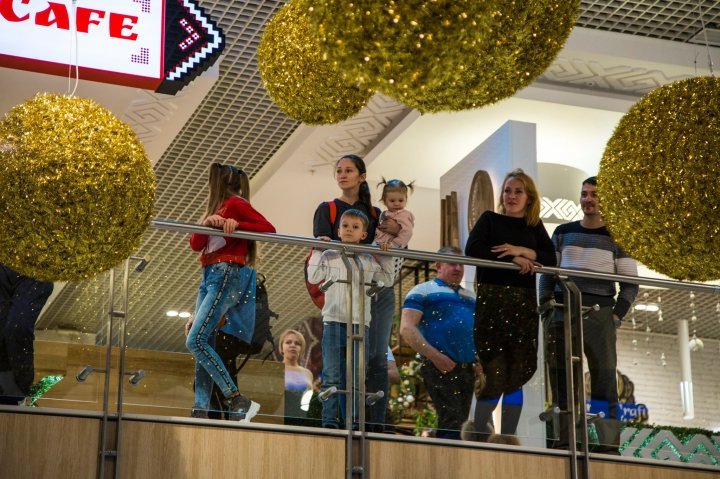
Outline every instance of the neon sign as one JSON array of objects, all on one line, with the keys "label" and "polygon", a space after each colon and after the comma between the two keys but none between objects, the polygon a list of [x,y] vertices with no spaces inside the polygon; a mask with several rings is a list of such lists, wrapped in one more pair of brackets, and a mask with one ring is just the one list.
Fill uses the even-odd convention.
[{"label": "neon sign", "polygon": [[193,0],[78,0],[74,3],[70,0],[0,0],[0,66],[65,76],[68,76],[68,66],[78,65],[81,78],[154,90],[163,93],[174,94],[214,63],[224,47],[224,38],[221,31]]}]

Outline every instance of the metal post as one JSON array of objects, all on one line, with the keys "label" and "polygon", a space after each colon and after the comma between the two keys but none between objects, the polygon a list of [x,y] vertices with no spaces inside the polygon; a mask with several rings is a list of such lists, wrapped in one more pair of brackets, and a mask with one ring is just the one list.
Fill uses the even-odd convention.
[{"label": "metal post", "polygon": [[353,456],[352,443],[353,439],[352,430],[352,389],[351,382],[353,377],[352,373],[353,321],[352,315],[353,297],[353,269],[346,250],[341,250],[341,257],[346,269],[346,279],[347,283],[346,292],[346,363],[345,386],[345,398],[346,410],[345,425],[347,433],[346,448],[346,475],[347,479],[352,479],[353,469]]},{"label": "metal post", "polygon": [[106,371],[105,376],[103,396],[103,417],[101,425],[101,448],[99,458],[99,478],[104,479],[105,475],[105,465],[106,457],[112,454],[107,449],[107,428],[109,416],[109,399],[110,377],[107,371],[109,371],[111,366],[112,338],[114,312],[114,267],[109,274],[109,306],[106,341],[107,341],[105,368]]},{"label": "metal post", "polygon": [[573,309],[576,315],[577,319],[576,325],[578,358],[576,363],[579,379],[578,392],[580,408],[579,411],[581,421],[583,452],[584,456],[583,467],[583,479],[590,479],[589,464],[589,445],[585,386],[584,373],[584,365],[583,361],[584,355],[584,335],[582,299],[582,293],[574,282],[568,281],[566,286],[568,290],[572,291]]},{"label": "metal post", "polygon": [[[366,440],[365,421],[366,387],[365,381],[366,377],[365,350],[366,346],[365,341],[365,284],[364,269],[361,261],[359,257],[355,256],[355,260],[358,270],[360,291],[358,293],[360,299],[359,304],[359,332],[353,337],[358,343],[358,365],[357,369],[358,395],[355,399],[358,406],[359,436],[360,446],[360,456],[359,460],[360,468],[353,468],[355,473],[359,473],[360,478],[364,478],[367,470]],[[355,388],[353,388],[353,394],[355,394]]]},{"label": "metal post", "polygon": [[[115,472],[114,479],[120,478],[120,463],[119,459],[121,443],[123,395],[125,368],[126,338],[127,317],[128,307],[129,277],[130,261],[132,257],[125,259],[122,288],[122,303],[123,307],[119,337],[119,361],[118,384],[117,411],[116,436],[115,449],[116,458],[115,465]],[[105,377],[109,377],[108,373]]]},{"label": "metal post", "polygon": [[574,367],[576,358],[573,354],[572,327],[572,321],[575,299],[573,293],[568,285],[570,281],[567,277],[562,276],[558,276],[557,279],[562,288],[565,301],[564,316],[564,330],[565,350],[566,372],[566,391],[567,411],[561,411],[561,414],[566,414],[569,425],[568,430],[568,443],[570,454],[570,475],[571,479],[578,479],[578,466],[576,427],[576,417],[574,391]]}]

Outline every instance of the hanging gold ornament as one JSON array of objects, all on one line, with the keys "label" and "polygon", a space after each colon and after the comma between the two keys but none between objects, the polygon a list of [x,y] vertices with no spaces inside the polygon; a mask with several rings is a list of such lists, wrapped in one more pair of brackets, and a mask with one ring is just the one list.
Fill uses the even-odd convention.
[{"label": "hanging gold ornament", "polygon": [[720,174],[720,79],[713,77],[700,77],[675,82],[652,91],[633,106],[620,121],[606,147],[601,163],[598,178],[598,188],[603,206],[603,216],[614,239],[633,257],[655,271],[680,280],[705,281],[720,279],[720,192],[717,187]]},{"label": "hanging gold ornament", "polygon": [[508,97],[529,84],[549,66],[567,39],[579,12],[579,0],[522,2],[462,0],[401,0],[393,1],[361,0],[350,2],[342,0],[314,0],[309,16],[319,36],[322,52],[349,76],[422,112],[455,111],[480,107]]},{"label": "hanging gold ornament", "polygon": [[26,275],[48,281],[73,281],[87,279],[118,264],[136,250],[152,216],[156,183],[152,167],[143,147],[130,127],[94,101],[52,94],[38,94],[34,98],[14,107],[0,123],[0,258],[0,262]]},{"label": "hanging gold ornament", "polygon": [[283,111],[296,120],[312,125],[337,123],[355,116],[367,102],[372,95],[372,91],[364,87],[358,87],[357,82],[348,78],[322,55],[307,14],[310,3],[306,0],[292,0],[275,15],[266,26],[258,50],[258,66],[265,86],[271,98]]}]

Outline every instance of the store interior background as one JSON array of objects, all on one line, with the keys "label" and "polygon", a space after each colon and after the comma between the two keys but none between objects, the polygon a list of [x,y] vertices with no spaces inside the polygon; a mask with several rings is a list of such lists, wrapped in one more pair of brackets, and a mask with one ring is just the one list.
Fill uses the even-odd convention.
[{"label": "store interior background", "polygon": [[[358,116],[338,125],[310,127],[288,118],[269,100],[261,84],[254,55],[264,23],[284,1],[233,2],[228,0],[200,2],[226,32],[227,46],[217,65],[173,97],[141,90],[81,81],[76,95],[92,98],[132,125],[147,148],[158,177],[157,218],[196,222],[204,207],[207,166],[213,162],[233,163],[244,168],[252,177],[252,202],[283,234],[311,236],[312,213],[319,202],[336,197],[338,190],[333,178],[334,162],[343,153],[359,153],[367,159],[369,181],[377,199],[376,183],[383,177],[415,181],[416,188],[407,206],[417,217],[412,249],[435,251],[440,245],[440,177],[509,120],[536,124],[537,162],[569,166],[591,175],[597,172],[604,146],[621,116],[646,92],[675,80],[709,74],[706,48],[697,42],[698,18],[687,2],[583,1],[583,13],[564,49],[541,78],[514,97],[484,108],[464,112],[423,115],[380,95]],[[695,326],[706,347],[692,355],[695,396],[695,419],[683,420],[679,389],[680,374],[675,322],[690,315],[688,293],[642,289],[638,301],[647,290],[651,303],[662,293],[663,324],[654,313],[636,312],[637,330],[626,321],[619,334],[619,369],[635,383],[635,398],[649,407],[651,423],[720,430],[717,406],[720,399],[720,314],[716,309],[719,298],[700,294],[695,300],[698,319]],[[192,311],[200,270],[184,236],[151,229],[145,235],[139,254],[152,260],[145,272],[131,279],[129,335],[131,347],[183,352],[182,320],[165,316],[167,309]],[[102,341],[102,326],[107,310],[107,277],[103,275],[87,283],[59,285],[38,321],[39,338],[80,338],[89,342]],[[271,307],[282,315],[275,332],[294,325],[314,311],[307,300],[302,279],[302,265],[307,249],[278,245],[266,245],[260,270],[268,277]],[[68,79],[2,68],[0,72],[0,113],[41,91],[66,93]],[[640,4],[661,3],[676,11],[671,17],[641,15],[634,10]],[[720,5],[705,0],[706,21],[720,38]],[[720,66],[720,41],[709,49],[717,70]],[[552,197],[539,178],[541,194]],[[625,5],[627,11],[611,14],[613,8]],[[657,276],[643,269],[644,276]]]}]

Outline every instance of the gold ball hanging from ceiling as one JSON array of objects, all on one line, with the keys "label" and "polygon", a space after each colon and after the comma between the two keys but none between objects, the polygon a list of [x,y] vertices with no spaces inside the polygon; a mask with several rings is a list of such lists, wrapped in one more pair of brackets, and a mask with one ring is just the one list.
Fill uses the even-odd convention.
[{"label": "gold ball hanging from ceiling", "polygon": [[614,239],[633,257],[655,271],[679,280],[704,281],[720,279],[720,190],[717,185],[720,174],[720,79],[713,77],[700,77],[675,82],[652,91],[631,108],[620,121],[606,147],[601,163],[598,178],[598,188],[603,207],[603,216]]},{"label": "gold ball hanging from ceiling", "polygon": [[579,11],[579,0],[522,2],[461,0],[399,0],[395,1],[359,0],[350,3],[343,0],[315,0],[308,16],[315,27],[323,53],[350,77],[422,112],[455,111],[480,107],[510,96],[533,81],[550,65],[569,35]]},{"label": "gold ball hanging from ceiling", "polygon": [[87,279],[118,264],[136,250],[152,216],[156,183],[151,163],[132,129],[94,101],[53,94],[38,94],[34,98],[14,107],[0,123],[0,262],[25,275],[48,281],[77,281]]},{"label": "gold ball hanging from ceiling", "polygon": [[306,0],[291,0],[267,24],[258,49],[258,66],[265,86],[271,98],[289,116],[304,123],[314,125],[337,123],[355,116],[367,102],[372,95],[372,91],[364,87],[358,87],[357,82],[348,78],[321,54],[318,42],[308,18],[307,13],[310,3]]}]

